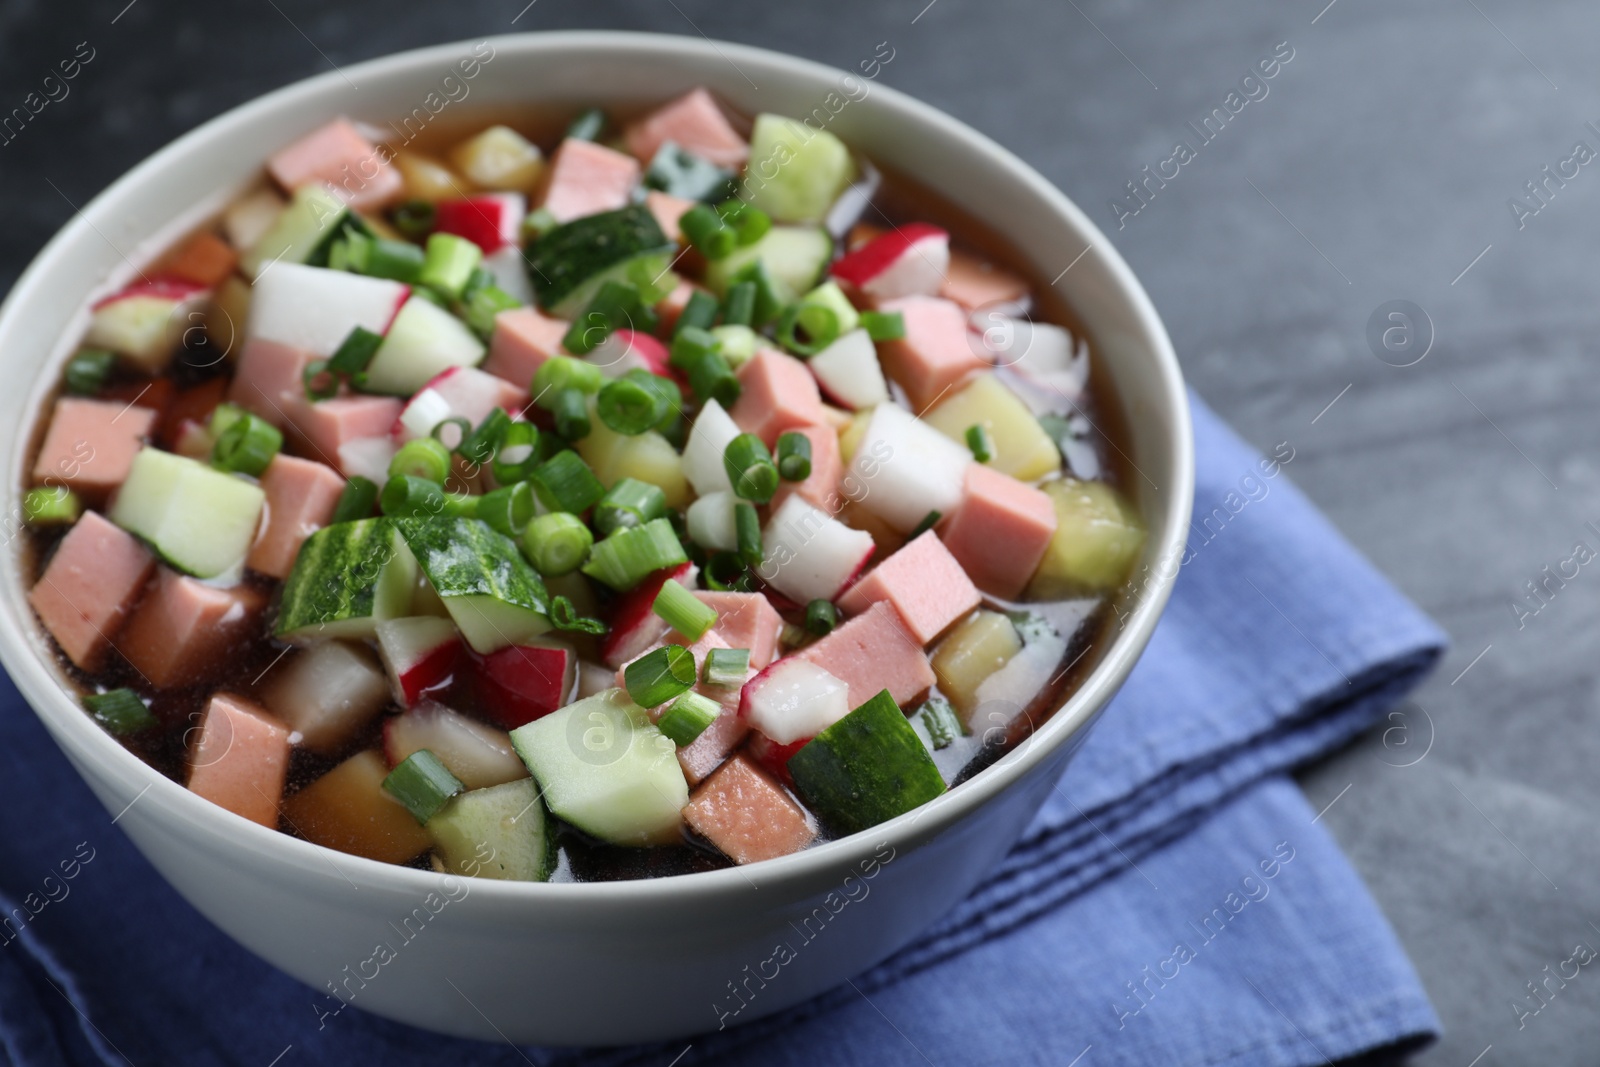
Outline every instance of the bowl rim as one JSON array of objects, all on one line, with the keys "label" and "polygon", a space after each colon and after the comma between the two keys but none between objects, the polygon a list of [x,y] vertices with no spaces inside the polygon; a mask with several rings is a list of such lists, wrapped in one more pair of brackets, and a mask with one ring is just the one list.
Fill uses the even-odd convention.
[{"label": "bowl rim", "polygon": [[[657,878],[600,882],[520,882],[474,879],[472,896],[513,906],[537,900],[570,905],[682,900],[714,894],[748,893],[755,871],[763,888],[786,882],[813,884],[822,876],[843,874],[887,843],[915,849],[952,828],[1020,781],[1090,723],[1116,693],[1149,641],[1176,580],[1176,571],[1153,565],[1120,629],[1078,689],[1016,748],[966,782],[916,809],[873,828],[758,864]],[[0,307],[0,336],[25,315],[31,296],[52,263],[81,241],[98,240],[96,223],[121,193],[156,179],[171,162],[226,129],[249,124],[263,113],[314,99],[363,75],[394,76],[458,59],[464,46],[483,41],[524,60],[551,50],[582,49],[661,56],[711,63],[742,60],[798,78],[831,84],[847,72],[826,64],[759,47],[686,35],[600,30],[561,30],[492,35],[391,53],[299,80],[235,106],[182,135],[132,167],[79,209],[29,263]],[[210,847],[245,849],[298,870],[326,869],[326,848],[251,822],[206,801],[154,769],[91,720],[70,695],[59,666],[48,662],[38,625],[23,597],[8,597],[0,616],[0,661],[70,760],[106,765],[124,781],[145,783],[128,806],[146,795],[163,810],[160,819]],[[985,154],[1009,171],[1039,202],[1087,239],[1150,342],[1171,435],[1169,485],[1156,492],[1166,498],[1166,522],[1147,539],[1144,559],[1160,562],[1183,550],[1193,493],[1193,443],[1185,386],[1170,339],[1147,293],[1104,233],[1074,202],[1014,153],[949,114],[888,85],[875,83],[869,106],[913,116],[959,150]],[[339,871],[395,891],[424,895],[449,876],[340,853]],[[23,589],[16,548],[6,563]],[[23,448],[38,418],[16,429]]]}]

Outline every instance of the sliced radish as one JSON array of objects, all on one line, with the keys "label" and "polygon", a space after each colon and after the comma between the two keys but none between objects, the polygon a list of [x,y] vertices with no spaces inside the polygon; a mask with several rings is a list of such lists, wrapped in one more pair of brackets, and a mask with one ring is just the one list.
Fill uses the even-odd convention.
[{"label": "sliced radish", "polygon": [[444,309],[426,299],[417,298],[405,301],[389,327],[384,339],[367,367],[366,387],[372,391],[409,397],[449,367],[475,366],[484,356],[485,347],[465,324]]},{"label": "sliced radish", "polygon": [[435,427],[446,419],[460,417],[475,427],[495,408],[508,408],[515,414],[527,396],[505,380],[471,367],[449,367],[416,392],[404,407],[391,432],[401,442],[431,435]]},{"label": "sliced radish", "polygon": [[739,499],[730,491],[717,491],[697,498],[687,509],[685,520],[689,537],[702,548],[719,551],[732,551],[737,548],[736,507]]},{"label": "sliced radish", "polygon": [[788,744],[780,744],[757,732],[751,732],[745,746],[746,754],[785,785],[792,785],[792,778],[787,769],[788,760],[809,742],[810,738],[804,738]]},{"label": "sliced radish", "polygon": [[449,684],[455,672],[462,645],[460,636],[450,619],[434,616],[413,616],[379,622],[375,629],[381,659],[388,674],[394,699],[405,708],[417,704],[424,694]]},{"label": "sliced radish", "polygon": [[825,394],[838,403],[854,410],[862,410],[886,402],[889,398],[887,383],[873,342],[865,329],[857,329],[843,335],[807,362]]},{"label": "sliced radish", "polygon": [[472,655],[472,688],[482,713],[507,730],[514,729],[554,711],[568,703],[574,689],[577,655],[571,646],[555,641],[531,641],[523,644],[507,646],[488,655]]},{"label": "sliced radish", "polygon": [[916,295],[935,296],[943,282],[949,266],[949,236],[946,231],[926,223],[912,223],[886,232],[834,262],[830,269],[830,274],[876,300],[887,300]]},{"label": "sliced radish", "polygon": [[411,289],[400,282],[289,262],[278,262],[265,269],[254,283],[245,335],[305,350],[325,358],[332,355],[355,327],[382,334],[386,332],[407,300]]},{"label": "sliced radish", "polygon": [[962,499],[965,472],[972,459],[970,451],[892,402],[875,407],[849,466],[849,476],[861,486],[860,506],[903,533],[912,530],[933,510],[948,516]]},{"label": "sliced radish", "polygon": [[395,443],[388,435],[351,439],[339,445],[337,457],[341,473],[348,477],[361,476],[381,485],[387,480],[389,466],[397,450]]},{"label": "sliced radish", "polygon": [[729,443],[742,432],[716,399],[708,399],[702,407],[689,433],[683,453],[683,472],[699,496],[719,491],[732,491],[732,484],[724,466],[724,453]]},{"label": "sliced radish", "polygon": [[621,377],[633,369],[643,369],[653,374],[671,376],[668,364],[669,351],[661,341],[651,335],[629,329],[619,329],[612,332],[586,356],[587,361],[599,367],[604,375],[611,378]]},{"label": "sliced radish", "polygon": [[492,275],[496,286],[523,305],[532,305],[535,301],[535,295],[529,278],[527,265],[520,248],[514,243],[485,256],[480,266]]},{"label": "sliced radish", "polygon": [[428,749],[469,789],[479,789],[529,777],[529,771],[514,751],[507,733],[472,719],[430,698],[387,722],[384,731],[385,756],[392,767],[420,749]]},{"label": "sliced radish", "polygon": [[769,519],[763,534],[764,558],[758,570],[760,577],[779,592],[802,606],[815,599],[833,600],[855,579],[874,551],[874,541],[869,533],[851,528],[796,494],[791,494]]},{"label": "sliced radish", "polygon": [[367,649],[331,639],[298,652],[286,665],[277,669],[260,695],[264,705],[300,736],[300,743],[310,750],[327,753],[336,751],[352,739],[389,701],[390,693],[381,668]]},{"label": "sliced radish", "polygon": [[797,657],[786,657],[771,664],[743,686],[738,714],[769,740],[781,745],[808,740],[850,713],[849,684],[815,664]]},{"label": "sliced radish", "polygon": [[996,367],[1008,369],[1036,388],[1037,396],[1023,396],[1037,415],[1059,410],[1062,397],[1075,402],[1085,387],[1090,369],[1088,346],[1061,327],[981,310],[969,317],[969,324]]},{"label": "sliced radish", "polygon": [[85,344],[114,351],[150,374],[160,374],[181,343],[184,333],[209,299],[210,289],[184,280],[158,278],[133,284],[95,304]]},{"label": "sliced radish", "polygon": [[508,192],[476,195],[466,198],[440,201],[435,206],[435,229],[440,232],[461,236],[477,244],[485,254],[492,254],[508,246],[516,246],[519,242],[521,225],[526,212],[526,198],[520,193]]},{"label": "sliced radish", "polygon": [[668,623],[653,612],[654,602],[666,580],[672,579],[691,589],[695,588],[698,569],[691,563],[684,563],[675,567],[662,569],[647,577],[632,590],[618,598],[610,619],[610,629],[601,644],[601,655],[605,663],[615,671],[661,641],[669,629]]}]

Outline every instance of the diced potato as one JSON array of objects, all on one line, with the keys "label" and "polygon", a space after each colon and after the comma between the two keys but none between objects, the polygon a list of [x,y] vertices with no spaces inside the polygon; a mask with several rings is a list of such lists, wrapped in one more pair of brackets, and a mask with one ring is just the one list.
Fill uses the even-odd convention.
[{"label": "diced potato", "polygon": [[428,157],[408,152],[396,153],[393,161],[403,178],[406,198],[430,201],[460,198],[469,195],[470,186],[440,162]]},{"label": "diced potato", "polygon": [[211,343],[221,348],[229,359],[236,359],[244,346],[244,333],[251,297],[251,287],[241,276],[234,275],[223,282],[216,290],[212,300],[205,312],[204,329]]},{"label": "diced potato", "polygon": [[1068,478],[1043,486],[1054,506],[1058,524],[1047,551],[1027,589],[1029,598],[1050,599],[1109,591],[1124,581],[1145,540],[1146,531],[1141,519],[1119,492],[1104,483],[1080,481]]},{"label": "diced potato", "polygon": [[1057,470],[1061,464],[1061,456],[1056,445],[1024,403],[991,372],[975,377],[970,384],[945,399],[923,417],[928,423],[953,440],[965,444],[967,430],[976,423],[988,428],[994,446],[994,455],[988,466],[1024,481],[1031,481]]},{"label": "diced potato", "polygon": [[451,150],[450,160],[461,173],[477,185],[490,190],[532,192],[543,173],[543,159],[539,149],[520,134],[506,126],[496,125],[489,128]]},{"label": "diced potato", "polygon": [[980,609],[963,622],[959,623],[939,646],[931,660],[941,690],[967,719],[977,706],[977,690],[982,683],[1012,659],[1022,649],[1022,640],[1007,615]]},{"label": "diced potato", "polygon": [[405,863],[432,847],[431,837],[403,806],[381,789],[389,768],[379,753],[369,750],[353,756],[283,802],[282,809],[290,827],[314,843],[348,853],[390,863]]},{"label": "diced potato", "polygon": [[669,509],[686,507],[691,498],[689,486],[683,470],[682,457],[661,434],[651,430],[636,436],[617,434],[596,417],[591,419],[591,433],[576,444],[577,451],[607,488],[628,476],[663,489]]}]

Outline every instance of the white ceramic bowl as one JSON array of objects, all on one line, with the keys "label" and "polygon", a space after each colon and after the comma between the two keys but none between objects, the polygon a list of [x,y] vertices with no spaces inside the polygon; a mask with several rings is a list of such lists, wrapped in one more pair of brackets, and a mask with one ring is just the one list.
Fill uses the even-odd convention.
[{"label": "white ceramic bowl", "polygon": [[[1156,566],[1182,549],[1192,493],[1192,445],[1184,390],[1170,342],[1144,291],[1109,242],[1071,202],[1019,159],[972,129],[875,81],[772,52],[687,37],[585,32],[499,37],[477,45],[477,76],[465,80],[457,63],[475,53],[472,41],[389,56],[297,83],[211,120],[142,163],[90,203],[39,253],[0,309],[0,424],[16,428],[0,442],[0,465],[13,504],[24,478],[30,429],[86,321],[84,306],[256,177],[265,154],[341,113],[379,123],[444,108],[548,101],[570,107],[659,101],[701,83],[746,112],[801,114],[850,98],[828,127],[872,157],[919,178],[1008,241],[1042,278],[1051,278],[1092,245],[1059,284],[1099,347],[1100,368],[1131,429],[1131,456],[1144,475],[1132,485],[1151,532],[1143,565],[1151,565],[1131,613],[1085,683],[1031,739],[975,778],[924,807],[870,831],[757,866],[655,880],[596,884],[531,884],[457,880],[328,851],[237,818],[156,773],[94,724],[78,707],[24,598],[27,582],[12,551],[1,573],[0,659],[64,752],[145,855],[196,908],[250,949],[321,992],[339,986],[360,1008],[433,1030],[495,1040],[589,1046],[665,1038],[716,1028],[729,991],[851,874],[871,873],[870,901],[841,911],[736,1018],[740,1023],[807,999],[890,955],[965,896],[1016,841],[1085,733],[1140,656],[1167,598],[1174,568]],[[399,933],[415,910],[428,921],[409,942]],[[384,941],[398,949],[381,967],[368,962]]]}]

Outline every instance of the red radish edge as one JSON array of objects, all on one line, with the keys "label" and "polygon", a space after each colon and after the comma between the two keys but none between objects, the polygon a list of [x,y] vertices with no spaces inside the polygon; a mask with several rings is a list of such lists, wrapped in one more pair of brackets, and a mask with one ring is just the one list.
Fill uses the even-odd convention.
[{"label": "red radish edge", "polygon": [[[620,598],[610,620],[611,628],[601,645],[601,657],[609,666],[612,662],[614,655],[631,637],[642,622],[653,617],[654,602],[666,580],[673,579],[687,586],[693,586],[694,564],[686,562],[671,568],[663,568],[644,579],[640,584]],[[634,654],[640,654],[647,649],[641,648]]]},{"label": "red radish edge", "polygon": [[859,288],[865,285],[888,269],[920,241],[940,238],[948,240],[949,234],[941,228],[925,223],[910,223],[876,237],[856,250],[847,253],[830,266],[829,274]]},{"label": "red radish edge", "polygon": [[208,290],[207,286],[177,278],[158,277],[153,279],[144,279],[130,284],[118,292],[103,298],[92,305],[93,311],[123,300],[142,297],[166,299],[181,302]]}]

